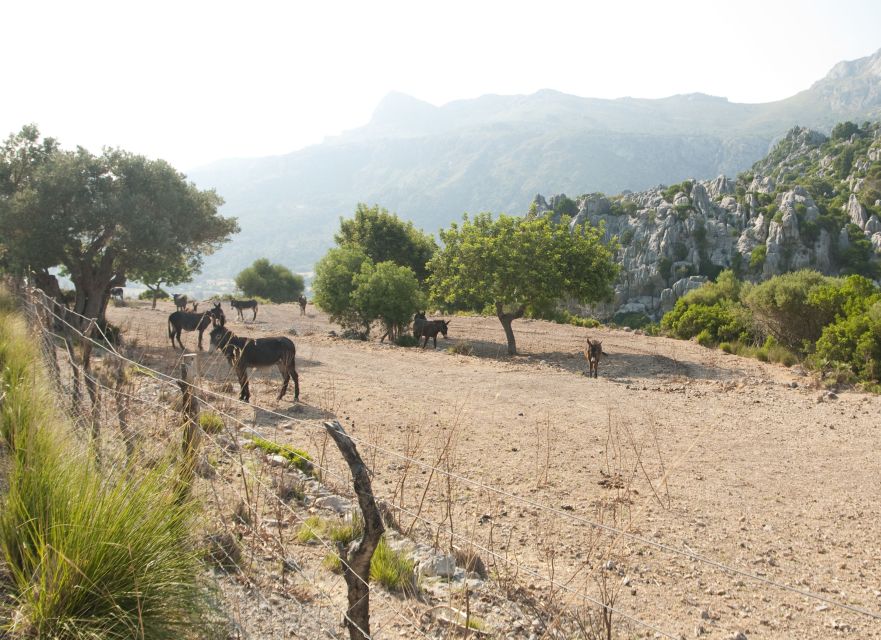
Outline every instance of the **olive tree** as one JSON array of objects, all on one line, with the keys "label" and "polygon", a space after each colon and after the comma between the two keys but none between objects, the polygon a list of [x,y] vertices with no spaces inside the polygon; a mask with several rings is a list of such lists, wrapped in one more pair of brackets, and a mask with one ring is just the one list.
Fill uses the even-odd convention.
[{"label": "olive tree", "polygon": [[247,296],[258,296],[276,303],[292,302],[298,299],[305,289],[304,278],[281,265],[270,263],[266,258],[261,258],[239,273],[235,278],[236,286]]},{"label": "olive tree", "polygon": [[444,308],[481,310],[489,306],[493,308],[505,332],[509,354],[516,355],[516,343],[511,323],[524,315],[528,307],[546,308],[564,297],[584,302],[609,299],[617,269],[612,260],[614,247],[602,243],[603,230],[579,224],[570,229],[567,218],[557,225],[548,216],[523,218],[501,215],[495,219],[487,212],[470,219],[466,214],[461,225],[454,223],[440,234],[443,245],[429,263],[429,283],[431,302]]},{"label": "olive tree", "polygon": [[6,268],[22,273],[32,273],[39,283],[55,281],[49,269],[60,268],[74,283],[76,296],[73,308],[77,313],[103,322],[110,288],[124,285],[128,276],[163,264],[178,265],[182,257],[211,253],[239,229],[235,219],[220,216],[217,211],[223,200],[213,191],[201,191],[165,161],[152,160],[117,149],[106,149],[97,157],[84,149],[62,150],[52,139],[40,139],[38,128],[31,126],[8,138],[0,151],[0,234]]}]

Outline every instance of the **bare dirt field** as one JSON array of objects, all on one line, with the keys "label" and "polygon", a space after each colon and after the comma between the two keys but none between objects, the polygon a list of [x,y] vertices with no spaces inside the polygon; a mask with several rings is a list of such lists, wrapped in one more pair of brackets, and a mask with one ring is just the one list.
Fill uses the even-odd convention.
[{"label": "bare dirt field", "polygon": [[[296,343],[301,395],[295,406],[292,393],[278,402],[279,373],[255,372],[251,401],[273,412],[255,410],[234,402],[225,406],[274,439],[307,449],[331,477],[347,473],[320,426],[322,420],[337,415],[372,469],[375,494],[399,506],[401,527],[443,548],[473,541],[506,588],[516,581],[539,595],[578,605],[612,591],[615,610],[652,626],[627,623],[625,637],[656,637],[657,629],[678,638],[881,638],[881,619],[839,607],[840,602],[881,616],[881,397],[845,390],[828,398],[797,371],[700,347],[694,343],[606,329],[585,329],[525,319],[514,324],[520,356],[506,356],[502,328],[495,318],[453,318],[449,340],[439,339],[437,351],[347,340],[329,334],[341,330],[310,304],[304,317],[295,305],[261,306],[256,321],[236,321],[224,302],[229,328],[241,336],[289,335]],[[144,364],[172,373],[179,356],[169,345],[166,326],[170,303],[156,310],[132,301],[108,314],[144,352]],[[222,356],[201,354],[201,373],[208,387],[237,397],[239,388]],[[583,351],[585,336],[601,339],[607,355],[600,363],[598,380],[586,378]],[[426,637],[403,626],[389,625],[379,637]],[[491,637],[530,637],[531,630],[493,629]],[[451,354],[449,347],[471,345],[474,355]],[[195,349],[196,333],[185,333],[183,343]],[[821,596],[832,603],[787,590],[783,586]]]}]

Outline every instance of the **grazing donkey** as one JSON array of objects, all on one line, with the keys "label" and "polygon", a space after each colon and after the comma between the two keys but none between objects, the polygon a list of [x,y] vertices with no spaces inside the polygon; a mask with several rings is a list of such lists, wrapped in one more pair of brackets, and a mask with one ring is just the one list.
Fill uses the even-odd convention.
[{"label": "grazing donkey", "polygon": [[168,317],[168,329],[172,347],[175,348],[175,337],[182,350],[185,350],[180,337],[182,331],[199,331],[198,346],[199,350],[203,350],[202,341],[203,333],[213,322],[222,326],[225,324],[225,316],[219,303],[215,303],[213,307],[204,313],[193,313],[185,311],[175,311]]},{"label": "grazing donkey", "polygon": [[186,295],[177,294],[173,294],[173,300],[177,310],[180,311],[186,311],[188,300]]},{"label": "grazing donkey", "polygon": [[307,299],[304,295],[300,295],[298,298],[298,303],[300,307],[301,315],[305,315],[306,311],[307,303]]},{"label": "grazing donkey", "polygon": [[245,300],[240,300],[230,299],[230,306],[237,310],[239,318],[244,323],[243,312],[244,309],[253,309],[253,314],[252,321],[256,319],[258,308],[258,303],[255,299]]},{"label": "grazing donkey", "polygon": [[598,378],[598,365],[600,358],[603,354],[601,341],[591,341],[589,337],[587,339],[587,347],[584,351],[584,355],[588,361],[589,366],[588,377]]},{"label": "grazing donkey", "polygon": [[294,381],[295,402],[299,397],[299,380],[295,365],[296,348],[293,342],[286,337],[246,338],[237,336],[220,325],[215,325],[210,335],[211,350],[220,349],[236,372],[241,387],[240,400],[249,403],[250,393],[248,369],[277,366],[283,377],[283,384],[276,399],[281,400],[287,390],[290,379]]},{"label": "grazing donkey", "polygon": [[423,319],[418,325],[418,335],[417,332],[417,324],[414,320],[414,335],[417,339],[424,336],[423,349],[426,347],[429,337],[433,339],[433,346],[437,348],[437,335],[440,331],[446,339],[449,325],[451,321],[441,320],[427,320]]}]

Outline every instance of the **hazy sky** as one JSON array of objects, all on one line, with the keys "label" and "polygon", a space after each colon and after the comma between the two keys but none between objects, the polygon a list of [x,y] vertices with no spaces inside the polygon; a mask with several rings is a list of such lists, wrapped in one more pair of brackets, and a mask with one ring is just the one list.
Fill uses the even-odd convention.
[{"label": "hazy sky", "polygon": [[438,105],[487,93],[526,94],[546,87],[581,96],[612,98],[627,96],[652,98],[699,91],[741,102],[765,102],[793,95],[824,75],[836,61],[866,56],[881,48],[881,3],[876,0],[831,0],[824,2],[731,1],[513,1],[419,2],[289,0],[285,2],[162,0],[127,2],[13,0],[4,4],[0,32],[3,54],[0,135],[5,136],[31,121],[69,147],[80,144],[97,153],[106,144],[170,161],[182,171],[220,158],[282,154],[366,123],[378,101],[390,91],[400,91]]}]

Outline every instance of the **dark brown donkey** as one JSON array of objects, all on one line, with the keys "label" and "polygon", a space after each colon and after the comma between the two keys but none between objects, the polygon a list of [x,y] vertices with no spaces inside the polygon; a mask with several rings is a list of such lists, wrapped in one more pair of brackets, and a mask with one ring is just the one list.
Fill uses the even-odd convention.
[{"label": "dark brown donkey", "polygon": [[248,368],[261,368],[277,366],[283,377],[283,383],[277,399],[281,399],[286,392],[290,379],[293,378],[295,401],[299,399],[299,382],[295,364],[296,349],[294,343],[286,337],[249,338],[236,336],[230,331],[219,325],[215,325],[210,335],[211,351],[216,348],[221,350],[236,373],[241,386],[240,400],[248,403],[250,398]]},{"label": "dark brown donkey", "polygon": [[599,341],[591,341],[589,337],[587,339],[587,347],[584,351],[584,354],[589,364],[589,372],[587,373],[588,377],[598,378],[598,366],[600,358],[603,354],[602,347],[602,343]]},{"label": "dark brown donkey", "polygon": [[205,330],[213,324],[223,325],[225,321],[225,316],[219,303],[215,303],[213,307],[204,313],[193,313],[185,311],[176,311],[168,316],[168,332],[173,348],[175,348],[175,337],[182,350],[186,350],[181,341],[181,331],[199,331],[198,348],[202,351],[202,337]]}]

